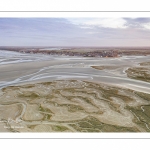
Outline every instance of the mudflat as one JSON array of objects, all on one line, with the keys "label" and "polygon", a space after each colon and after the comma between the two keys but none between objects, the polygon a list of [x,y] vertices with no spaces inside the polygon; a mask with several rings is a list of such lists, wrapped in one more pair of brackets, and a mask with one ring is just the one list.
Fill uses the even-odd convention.
[{"label": "mudflat", "polygon": [[5,124],[5,128],[0,130],[5,132],[6,126],[9,131],[18,132],[149,132],[149,122],[150,124],[149,114],[150,100],[149,102],[150,94],[141,93],[126,89],[122,88],[122,89],[104,84],[98,84],[90,82],[78,80],[56,80],[58,81],[39,83],[35,84],[31,84],[19,86],[12,86],[2,89],[0,97],[0,102],[1,106],[0,108],[1,114],[0,118]]},{"label": "mudflat", "polygon": [[[149,62],[150,56],[125,56],[117,58],[85,58],[65,56],[66,57],[51,56],[31,54],[24,54],[16,53],[12,56],[1,56],[0,59],[0,125],[0,132],[150,132],[150,118],[149,114],[150,100],[150,85],[148,75],[149,77]],[[138,67],[146,69],[146,74],[142,69],[136,70]],[[136,78],[141,74],[143,78]]]}]

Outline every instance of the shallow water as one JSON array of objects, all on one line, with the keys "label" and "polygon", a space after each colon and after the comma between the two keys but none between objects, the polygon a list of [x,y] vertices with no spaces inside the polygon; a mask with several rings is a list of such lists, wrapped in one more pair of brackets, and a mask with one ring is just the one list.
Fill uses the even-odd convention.
[{"label": "shallow water", "polygon": [[[138,66],[142,62],[146,62],[150,60],[150,56],[125,56],[118,58],[90,58],[80,57],[58,56],[53,56],[37,54],[24,54],[15,52],[5,51],[0,51],[0,88],[2,88],[11,85],[16,85],[22,83],[29,83],[46,81],[50,81],[64,79],[76,79],[87,80],[97,82],[101,82],[131,89],[148,93],[150,93],[150,83],[147,82],[130,79],[126,76],[125,71],[128,67]],[[90,67],[93,66],[118,66],[118,68],[109,70],[106,69],[102,70],[98,70]]]}]

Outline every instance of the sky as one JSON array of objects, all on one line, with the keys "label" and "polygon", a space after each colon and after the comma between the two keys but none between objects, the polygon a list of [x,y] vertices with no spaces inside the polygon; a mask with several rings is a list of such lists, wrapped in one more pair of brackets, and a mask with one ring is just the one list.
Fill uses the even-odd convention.
[{"label": "sky", "polygon": [[0,46],[88,46],[96,47],[111,46],[136,46],[134,47],[143,46],[150,46],[150,18],[82,18],[77,18],[0,18]]}]

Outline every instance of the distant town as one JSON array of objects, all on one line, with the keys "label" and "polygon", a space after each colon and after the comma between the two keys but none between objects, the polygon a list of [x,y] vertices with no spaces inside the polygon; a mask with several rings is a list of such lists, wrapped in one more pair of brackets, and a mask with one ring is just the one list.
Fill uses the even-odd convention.
[{"label": "distant town", "polygon": [[55,55],[60,56],[58,55],[65,56],[73,56],[90,57],[120,57],[124,55],[142,55],[147,56],[145,55],[150,55],[150,48],[109,48],[111,47],[107,48],[80,48],[62,48],[58,50],[55,47],[53,51],[52,49],[54,48],[44,48],[46,49],[39,47],[0,47],[0,50],[17,51],[15,52],[26,53],[36,54],[51,55]]}]

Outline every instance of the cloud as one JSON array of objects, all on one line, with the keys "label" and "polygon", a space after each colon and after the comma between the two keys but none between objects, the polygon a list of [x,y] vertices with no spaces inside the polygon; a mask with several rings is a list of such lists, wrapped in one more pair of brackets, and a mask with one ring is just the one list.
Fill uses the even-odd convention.
[{"label": "cloud", "polygon": [[140,23],[138,24],[150,22],[150,18],[122,18],[125,20],[129,23],[135,24],[136,23]]},{"label": "cloud", "polygon": [[81,18],[77,19],[69,19],[71,22],[77,25],[81,26],[81,28],[87,28],[96,27],[111,28],[117,29],[119,28],[123,29],[127,28],[126,24],[126,20],[121,18]]},{"label": "cloud", "polygon": [[108,18],[104,19],[97,19],[85,22],[85,25],[102,27],[105,28],[115,28],[113,29],[117,28],[116,29],[120,28],[125,29],[123,28],[127,28],[126,23],[126,21],[125,20],[120,18],[121,19],[115,18]]},{"label": "cloud", "polygon": [[150,18],[0,18],[0,45],[6,45],[6,46],[10,45],[16,46],[14,45],[23,46],[31,46],[35,45],[40,46],[117,46],[136,46],[137,44],[142,46],[146,45],[150,45],[148,41],[150,38]]},{"label": "cloud", "polygon": [[150,30],[150,22],[144,24],[142,24],[142,28],[143,26],[145,30],[146,29]]},{"label": "cloud", "polygon": [[124,18],[127,22],[128,27],[137,30],[135,29],[140,30],[150,30],[150,18]]}]

